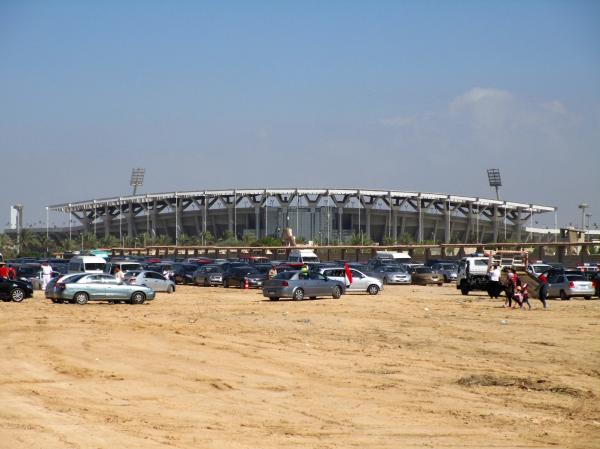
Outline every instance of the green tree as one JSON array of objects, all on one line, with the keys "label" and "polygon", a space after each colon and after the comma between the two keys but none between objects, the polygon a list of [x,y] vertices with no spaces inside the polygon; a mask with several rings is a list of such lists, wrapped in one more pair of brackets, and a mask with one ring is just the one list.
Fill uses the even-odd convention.
[{"label": "green tree", "polygon": [[368,245],[372,244],[372,240],[366,235],[364,233],[360,232],[361,233],[355,233],[351,236],[350,240],[350,244],[353,245]]},{"label": "green tree", "polygon": [[20,254],[35,255],[40,252],[41,248],[40,242],[38,236],[34,232],[29,229],[22,229],[20,239],[20,246],[19,250]]},{"label": "green tree", "polygon": [[119,247],[120,243],[118,238],[112,235],[110,235],[100,240],[100,246],[104,248],[108,248]]},{"label": "green tree", "polygon": [[10,236],[8,234],[2,233],[0,236],[0,252],[6,259],[14,257],[15,252],[14,243]]}]

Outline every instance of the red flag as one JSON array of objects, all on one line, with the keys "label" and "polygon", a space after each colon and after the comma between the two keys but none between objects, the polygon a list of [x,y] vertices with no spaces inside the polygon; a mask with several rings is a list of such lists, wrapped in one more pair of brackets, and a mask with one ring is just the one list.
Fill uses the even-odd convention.
[{"label": "red flag", "polygon": [[349,267],[347,263],[344,263],[344,268],[346,281],[346,285],[349,286],[352,284],[352,274]]}]

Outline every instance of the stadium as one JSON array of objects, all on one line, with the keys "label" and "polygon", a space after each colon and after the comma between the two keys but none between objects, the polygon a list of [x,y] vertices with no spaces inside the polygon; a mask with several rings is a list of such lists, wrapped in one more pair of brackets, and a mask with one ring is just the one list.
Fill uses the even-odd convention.
[{"label": "stadium", "polygon": [[280,237],[283,229],[289,228],[295,236],[310,242],[326,244],[347,243],[356,236],[374,242],[397,241],[452,243],[526,241],[529,235],[525,227],[533,228],[535,217],[540,214],[556,213],[556,207],[446,194],[384,190],[342,189],[308,189],[302,188],[274,189],[207,190],[146,194],[91,200],[48,206],[48,211],[69,214],[69,227],[60,231],[68,234],[90,232],[100,238],[114,236],[119,238],[139,236],[146,233],[154,238],[165,234],[176,243],[181,236],[200,236],[208,232],[217,238],[228,236],[263,238],[267,236]]}]

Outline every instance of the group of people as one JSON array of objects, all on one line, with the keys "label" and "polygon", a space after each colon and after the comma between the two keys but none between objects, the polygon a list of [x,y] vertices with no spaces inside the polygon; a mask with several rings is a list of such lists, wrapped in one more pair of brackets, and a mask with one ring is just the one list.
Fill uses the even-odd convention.
[{"label": "group of people", "polygon": [[[504,306],[509,308],[518,307],[522,309],[526,305],[530,310],[532,307],[529,301],[529,287],[527,283],[521,281],[516,271],[511,268],[505,268],[506,276],[504,283],[502,281],[502,271],[499,265],[496,264],[490,267],[489,272],[488,294],[492,298],[498,298],[503,290],[506,295]],[[538,298],[542,303],[543,307],[547,309],[547,280],[543,275],[539,278],[540,284],[540,288],[538,294]]]},{"label": "group of people", "polygon": [[[9,264],[8,266],[4,261],[0,261],[0,278],[3,278],[13,280],[17,278],[17,273],[14,267]],[[48,262],[43,262],[41,266],[42,276],[42,289],[45,290],[52,277],[52,268]]]}]

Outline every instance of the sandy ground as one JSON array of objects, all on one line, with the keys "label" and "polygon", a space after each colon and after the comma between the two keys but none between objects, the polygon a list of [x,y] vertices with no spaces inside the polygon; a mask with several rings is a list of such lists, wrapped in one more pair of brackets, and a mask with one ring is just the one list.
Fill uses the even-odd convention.
[{"label": "sandy ground", "polygon": [[22,304],[1,302],[0,447],[7,448],[413,448],[600,447],[600,301],[551,301],[551,310],[543,311],[536,300],[532,311],[502,309],[501,303],[473,294],[465,298],[450,285],[442,287],[391,286],[378,296],[346,295],[343,299],[267,302],[258,291],[228,290],[220,288],[180,287],[175,295],[159,294],[154,302],[140,306],[97,304],[82,306],[50,303],[39,293]]}]

